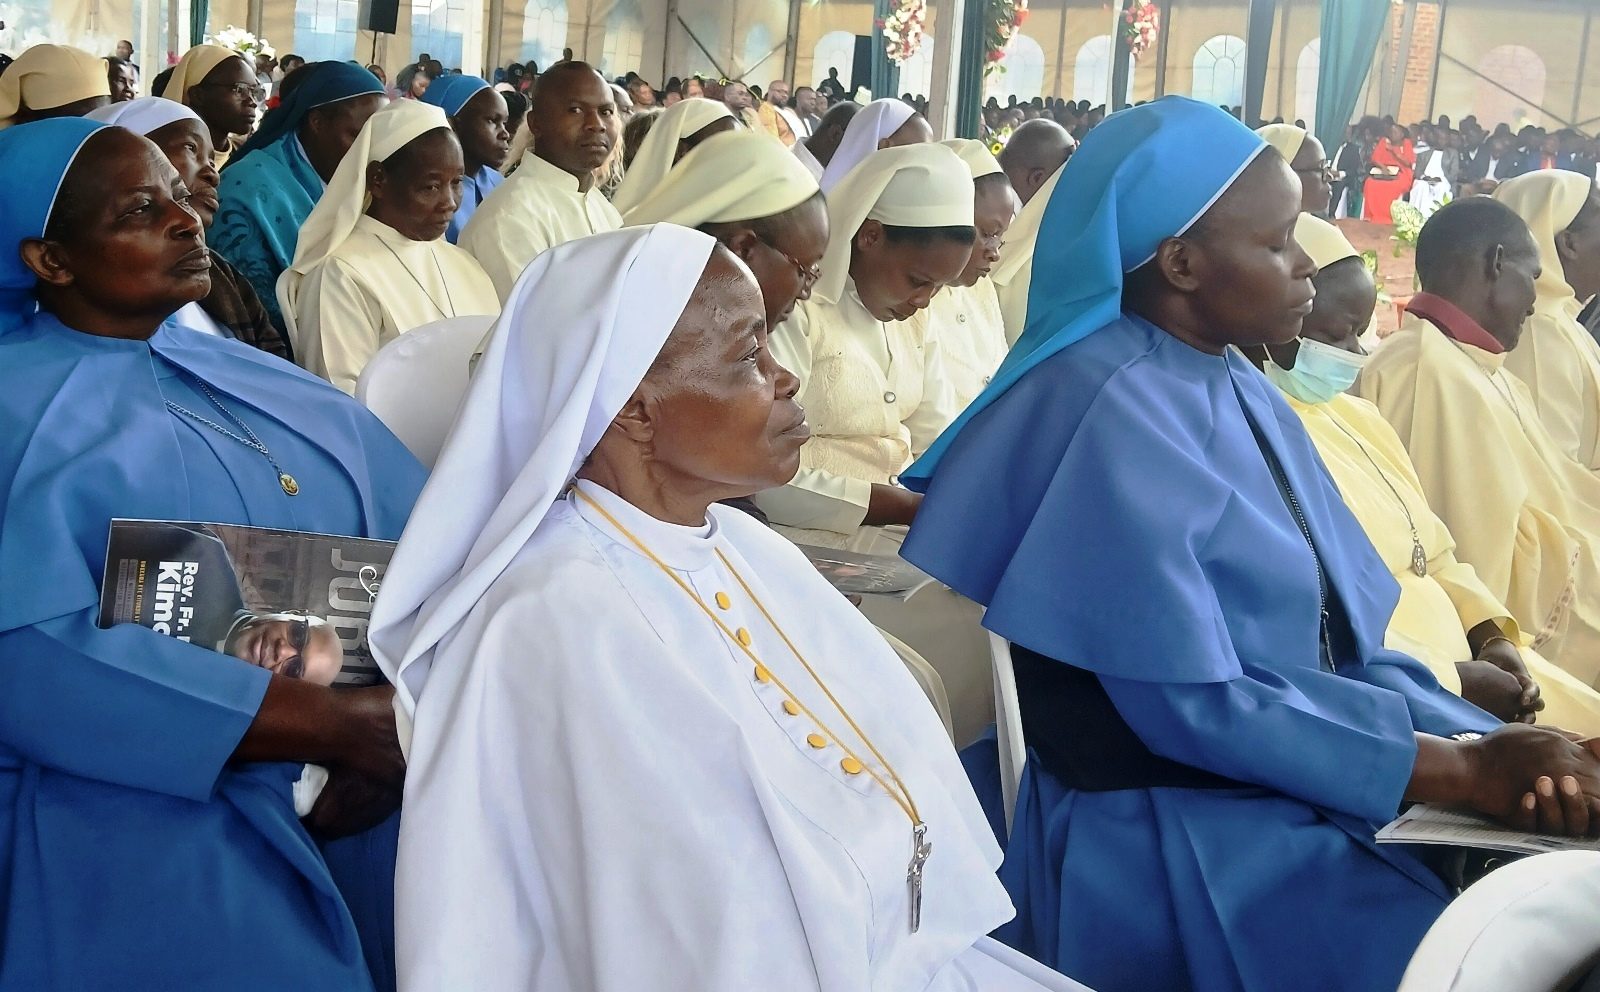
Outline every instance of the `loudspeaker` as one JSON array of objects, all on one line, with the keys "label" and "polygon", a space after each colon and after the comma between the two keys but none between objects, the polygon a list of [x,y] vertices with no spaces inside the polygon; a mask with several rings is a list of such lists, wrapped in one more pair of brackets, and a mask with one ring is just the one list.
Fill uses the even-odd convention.
[{"label": "loudspeaker", "polygon": [[399,0],[360,0],[358,8],[358,29],[394,35],[397,29],[399,6]]}]

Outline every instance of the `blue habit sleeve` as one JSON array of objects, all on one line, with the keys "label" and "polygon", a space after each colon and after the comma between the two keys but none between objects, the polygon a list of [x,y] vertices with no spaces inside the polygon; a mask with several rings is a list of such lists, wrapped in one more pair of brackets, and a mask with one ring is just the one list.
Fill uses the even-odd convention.
[{"label": "blue habit sleeve", "polygon": [[221,772],[255,716],[271,676],[268,671],[132,624],[103,630],[94,626],[93,609],[0,634],[0,742],[34,763],[78,776],[200,801],[209,799]]},{"label": "blue habit sleeve", "polygon": [[1412,774],[1416,748],[1407,701],[1397,693],[1316,669],[1267,670],[1247,664],[1242,678],[1206,683],[1162,683],[1098,676],[1118,712],[1150,750],[1163,757],[1374,822],[1385,822],[1394,816]]}]

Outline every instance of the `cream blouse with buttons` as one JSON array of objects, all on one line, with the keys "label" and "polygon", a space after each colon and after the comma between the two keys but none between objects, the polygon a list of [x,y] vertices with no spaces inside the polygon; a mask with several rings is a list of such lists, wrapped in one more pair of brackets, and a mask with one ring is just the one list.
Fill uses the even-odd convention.
[{"label": "cream blouse with buttons", "polygon": [[968,406],[988,384],[1007,354],[1008,348],[1000,303],[993,283],[986,276],[970,287],[949,285],[935,297],[928,311],[931,334],[939,343],[958,412]]},{"label": "cream blouse with buttons", "polygon": [[939,343],[930,336],[927,311],[901,322],[879,322],[865,309],[850,282],[837,305],[816,298],[805,302],[770,336],[773,356],[802,380],[798,400],[805,408],[812,435],[801,451],[801,470],[789,485],[757,495],[754,500],[774,525],[796,542],[844,548],[865,518],[872,484],[894,484],[898,474],[942,432],[960,411]]}]

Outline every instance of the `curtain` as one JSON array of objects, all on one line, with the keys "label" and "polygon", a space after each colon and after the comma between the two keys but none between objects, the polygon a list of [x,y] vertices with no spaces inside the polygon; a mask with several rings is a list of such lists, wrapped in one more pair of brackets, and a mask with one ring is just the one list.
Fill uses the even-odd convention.
[{"label": "curtain", "polygon": [[[204,43],[209,15],[209,0],[191,0],[189,23],[189,42],[190,48]],[[252,66],[252,70],[255,66],[252,59]]]},{"label": "curtain", "polygon": [[892,12],[894,0],[874,0],[874,25],[871,37],[870,86],[873,99],[899,97],[899,70],[897,65],[889,59],[883,34],[879,26]]},{"label": "curtain", "polygon": [[965,0],[962,10],[963,20],[958,68],[956,113],[954,123],[956,136],[968,138],[979,138],[987,51],[987,3],[983,0]]},{"label": "curtain", "polygon": [[1389,0],[1322,0],[1321,13],[1320,58],[1316,107],[1315,132],[1330,156],[1336,151],[1354,112],[1389,15]]}]

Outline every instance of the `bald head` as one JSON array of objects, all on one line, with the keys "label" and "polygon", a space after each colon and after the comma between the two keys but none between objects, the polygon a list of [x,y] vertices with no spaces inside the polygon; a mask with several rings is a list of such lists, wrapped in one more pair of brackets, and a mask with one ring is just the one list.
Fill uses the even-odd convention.
[{"label": "bald head", "polygon": [[853,101],[845,100],[828,109],[822,118],[812,137],[805,141],[807,148],[824,167],[829,164],[855,114],[863,108]]},{"label": "bald head", "polygon": [[539,77],[532,93],[527,125],[533,138],[532,153],[578,179],[582,189],[587,190],[597,168],[605,161],[620,135],[620,120],[612,88],[594,68],[583,62],[558,63]]},{"label": "bald head", "polygon": [[1068,131],[1055,121],[1041,118],[1023,123],[1013,134],[999,156],[999,162],[1023,204],[1027,203],[1064,164],[1076,147],[1076,142]]}]

